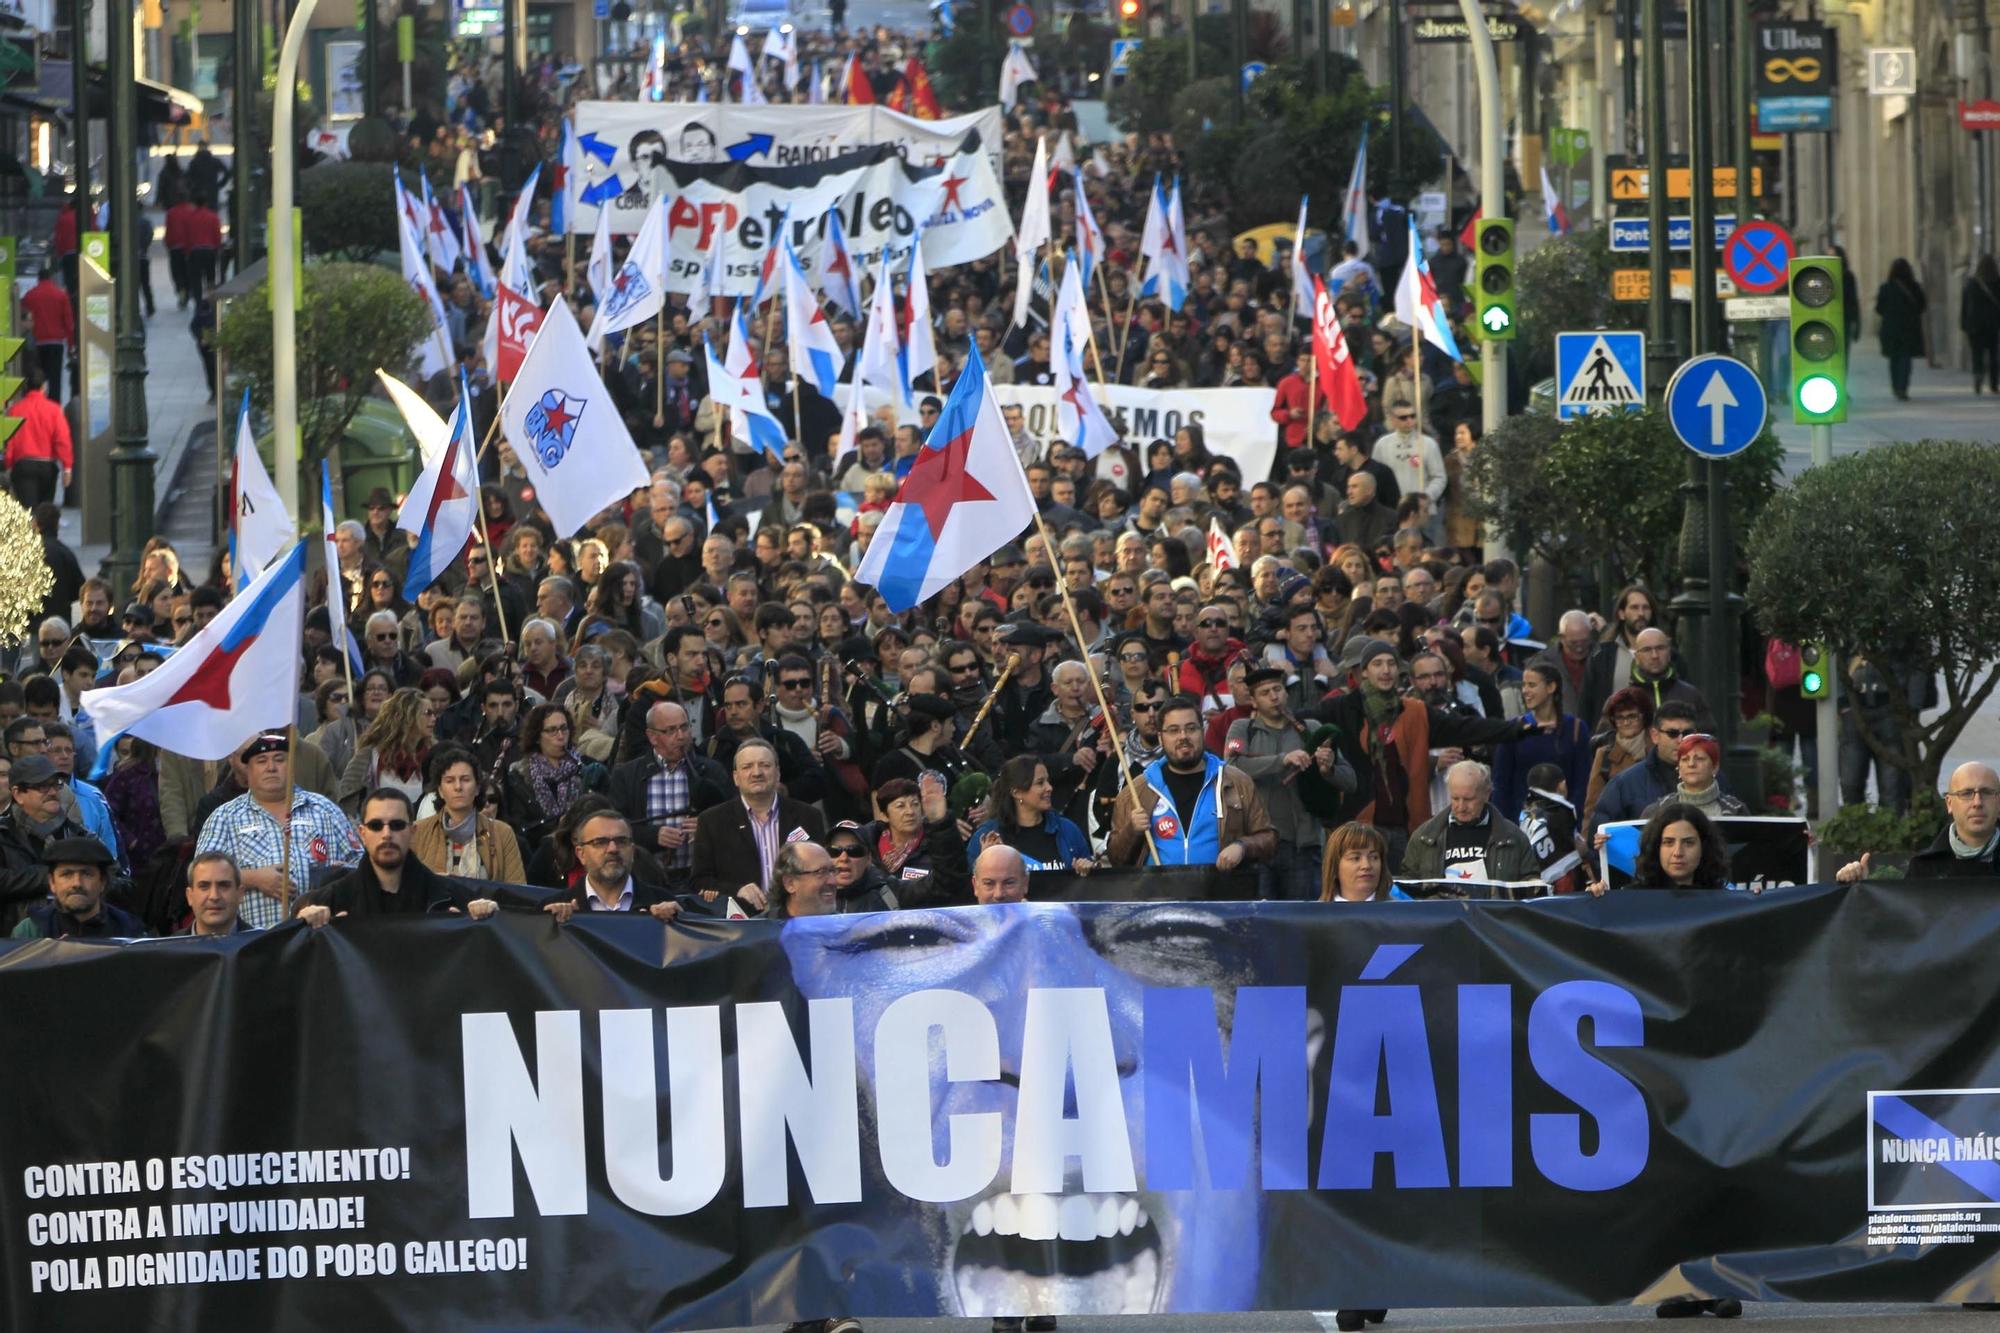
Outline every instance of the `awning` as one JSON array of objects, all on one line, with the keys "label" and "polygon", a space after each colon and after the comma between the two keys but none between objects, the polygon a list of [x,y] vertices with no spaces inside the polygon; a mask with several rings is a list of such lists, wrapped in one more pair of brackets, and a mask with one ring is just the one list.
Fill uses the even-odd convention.
[{"label": "awning", "polygon": [[[135,80],[138,92],[138,113],[141,124],[186,125],[205,110],[202,100],[191,93],[156,81],[141,78]],[[42,65],[39,89],[15,91],[67,111],[73,104],[73,68],[68,61],[45,61]],[[108,117],[111,105],[109,78],[103,69],[94,67],[89,72],[89,115],[96,120]]]}]

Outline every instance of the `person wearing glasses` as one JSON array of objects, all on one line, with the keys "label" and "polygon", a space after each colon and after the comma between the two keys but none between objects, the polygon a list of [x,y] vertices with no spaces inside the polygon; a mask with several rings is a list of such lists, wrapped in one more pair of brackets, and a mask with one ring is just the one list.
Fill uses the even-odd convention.
[{"label": "person wearing glasses", "polygon": [[385,788],[370,792],[363,802],[359,836],[366,855],[356,867],[300,901],[295,913],[300,920],[317,929],[340,917],[460,912],[475,920],[486,919],[498,909],[492,898],[476,897],[446,876],[438,875],[410,853],[415,808],[407,795],[400,790]]},{"label": "person wearing glasses", "polygon": [[[1961,878],[1989,878],[1996,874],[1996,858],[2000,856],[2000,773],[1986,763],[1968,762],[1952,770],[1944,797],[1949,820],[1929,845],[1911,856],[1905,876],[1910,879]],[[1872,853],[1864,853],[1858,860],[1840,869],[1835,878],[1849,884],[1873,876]]]},{"label": "person wearing glasses", "polygon": [[1676,803],[1694,807],[1710,817],[1743,815],[1748,813],[1747,806],[1739,799],[1723,791],[1719,779],[1722,752],[1719,742],[1711,735],[1697,732],[1682,739],[1678,745],[1676,765],[1677,782],[1674,790],[1642,811],[1642,817],[1649,818],[1668,805]]},{"label": "person wearing glasses", "polygon": [[644,715],[648,752],[613,769],[608,794],[620,814],[625,818],[637,843],[653,853],[670,877],[684,881],[692,861],[692,845],[697,813],[728,800],[730,781],[721,765],[694,751],[692,730],[687,710],[679,702],[655,702]]},{"label": "person wearing glasses", "polygon": [[525,866],[513,828],[484,811],[487,793],[474,756],[461,746],[445,745],[434,750],[427,769],[427,785],[433,796],[434,812],[418,820],[410,831],[410,854],[434,873],[450,877],[495,880],[511,883],[525,883]]},{"label": "person wearing glasses", "polygon": [[1604,784],[1590,817],[1593,832],[1608,823],[1638,820],[1644,811],[1670,794],[1679,783],[1679,751],[1682,740],[1702,732],[1693,707],[1683,700],[1669,700],[1656,708],[1648,734],[1651,751],[1642,762],[1630,765]]},{"label": "person wearing glasses", "polygon": [[1381,462],[1395,474],[1400,493],[1403,497],[1420,491],[1430,496],[1432,516],[1426,526],[1426,534],[1434,543],[1439,536],[1441,503],[1449,477],[1439,445],[1431,435],[1419,431],[1417,411],[1413,403],[1406,399],[1398,400],[1392,391],[1385,389],[1385,397],[1391,399],[1388,414],[1389,431],[1376,440],[1371,452],[1374,459]]},{"label": "person wearing glasses", "polygon": [[574,749],[574,729],[568,713],[558,705],[544,703],[531,709],[521,727],[518,758],[506,768],[505,807],[508,821],[529,845],[539,845],[574,801],[586,792],[602,792],[609,782],[604,765],[584,757]]},{"label": "person wearing glasses", "polygon": [[403,649],[401,639],[401,620],[392,610],[384,609],[370,613],[363,624],[361,635],[366,667],[384,672],[398,688],[415,685],[426,666]]}]

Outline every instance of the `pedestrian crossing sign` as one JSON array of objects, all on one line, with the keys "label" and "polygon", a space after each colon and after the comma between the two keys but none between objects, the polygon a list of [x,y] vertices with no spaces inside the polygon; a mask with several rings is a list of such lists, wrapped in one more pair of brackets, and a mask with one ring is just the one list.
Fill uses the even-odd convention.
[{"label": "pedestrian crossing sign", "polygon": [[1645,404],[1645,352],[1643,332],[1582,331],[1557,333],[1557,400],[1560,419],[1568,420],[1593,414],[1643,411]]}]

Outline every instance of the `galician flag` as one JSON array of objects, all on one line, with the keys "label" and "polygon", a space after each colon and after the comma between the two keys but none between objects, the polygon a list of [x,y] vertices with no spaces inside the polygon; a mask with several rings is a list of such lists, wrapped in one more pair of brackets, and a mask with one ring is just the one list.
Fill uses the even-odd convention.
[{"label": "galician flag", "polygon": [[1552,235],[1561,236],[1569,231],[1568,215],[1560,196],[1551,179],[1546,162],[1541,165],[1540,175],[1547,226]]},{"label": "galician flag", "polygon": [[84,691],[79,701],[95,723],[102,749],[110,750],[119,735],[132,735],[189,758],[214,761],[228,757],[252,734],[281,729],[296,721],[297,694],[289,685],[297,676],[301,651],[304,605],[305,543],[296,544],[223,609],[219,615],[153,672],[126,685]]},{"label": "galician flag", "polygon": [[297,527],[263,465],[251,425],[249,392],[246,387],[242,398],[231,482],[231,566],[236,588],[242,590],[297,540]]},{"label": "galician flag", "polygon": [[477,209],[468,183],[459,187],[459,210],[466,260],[466,271],[475,288],[481,296],[490,300],[494,296],[496,280],[484,237],[481,232]]},{"label": "galician flag", "polygon": [[656,195],[623,264],[618,268],[607,290],[599,293],[599,304],[590,333],[593,341],[635,326],[655,317],[663,306],[667,271],[667,227],[665,215],[665,193]]},{"label": "galician flag", "polygon": [[1310,319],[1312,315],[1312,293],[1311,274],[1305,260],[1305,248],[1308,214],[1308,196],[1302,195],[1291,258],[1291,263],[1295,316]]},{"label": "galician flag", "polygon": [[838,207],[829,209],[826,215],[827,226],[814,269],[813,276],[819,289],[833,306],[851,319],[858,319],[863,314],[859,280],[846,240]]},{"label": "galician flag", "polygon": [[922,253],[922,228],[913,237],[906,278],[905,296],[899,310],[898,334],[899,340],[898,380],[905,404],[914,403],[914,382],[923,375],[934,371],[937,364],[930,312],[927,274]]},{"label": "galician flag", "polygon": [[1409,221],[1409,254],[1395,294],[1395,312],[1398,319],[1412,329],[1415,335],[1437,347],[1459,362],[1464,359],[1457,345],[1425,256],[1422,240],[1413,214]]},{"label": "galician flag", "polygon": [[405,598],[411,602],[455,563],[477,529],[479,490],[475,467],[476,446],[468,386],[462,375],[459,403],[452,418],[450,440],[438,460],[424,469],[399,510],[396,527],[419,538],[410,555],[404,590]]},{"label": "galician flag", "polygon": [[1364,124],[1360,143],[1347,187],[1343,194],[1342,217],[1342,228],[1345,240],[1355,243],[1357,247],[1357,257],[1366,257],[1370,247],[1367,222],[1367,128]]},{"label": "galician flag", "polygon": [[400,257],[403,276],[431,313],[432,327],[419,341],[413,353],[418,367],[420,382],[449,371],[455,360],[441,299],[435,284],[433,270],[425,249],[420,228],[425,225],[426,215],[416,199],[403,189],[398,178],[397,185]]},{"label": "galician flag", "polygon": [[1210,528],[1207,537],[1207,551],[1209,563],[1218,573],[1238,568],[1239,562],[1233,541],[1223,529],[1218,518],[1212,515]]},{"label": "galician flag", "polygon": [[784,241],[784,302],[787,325],[786,336],[793,373],[831,400],[839,379],[844,358],[797,254],[787,237]]},{"label": "galician flag", "polygon": [[981,355],[973,348],[937,422],[866,551],[854,577],[877,590],[893,611],[904,612],[924,602],[1014,537],[1035,518],[1036,506],[990,386]]},{"label": "galician flag", "polygon": [[1030,172],[1022,215],[1017,230],[1015,245],[1017,282],[1010,327],[1023,327],[1027,320],[1042,247],[1052,239],[1052,216],[1048,180],[1046,139],[1040,137]]},{"label": "galician flag", "polygon": [[767,454],[774,460],[782,460],[786,435],[770,409],[761,379],[754,375],[744,378],[731,374],[715,356],[712,346],[704,332],[704,352],[711,400],[716,407],[730,410],[731,434]]},{"label": "galician flag", "polygon": [[357,678],[365,674],[365,666],[348,622],[354,608],[348,604],[345,582],[340,573],[340,559],[334,536],[337,523],[334,510],[329,463],[322,457],[321,466],[322,545],[327,573],[327,589],[331,646],[343,653]]},{"label": "galician flag", "polygon": [[[1059,317],[1052,325],[1052,336],[1059,345],[1052,350],[1051,361],[1056,394],[1060,437],[1082,450],[1091,459],[1118,440],[1118,432],[1099,407],[1085,377],[1084,354],[1088,333],[1087,314],[1083,315],[1084,335],[1077,334],[1076,319]],[[1066,267],[1058,309],[1067,304],[1080,310],[1082,297],[1078,266],[1073,255]]]}]

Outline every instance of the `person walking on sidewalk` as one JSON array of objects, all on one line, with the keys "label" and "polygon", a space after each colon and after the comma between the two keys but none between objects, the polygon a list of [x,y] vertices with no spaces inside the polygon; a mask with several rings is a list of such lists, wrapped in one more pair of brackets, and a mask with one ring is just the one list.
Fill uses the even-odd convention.
[{"label": "person walking on sidewalk", "polygon": [[1981,257],[1972,275],[1967,280],[1962,291],[1960,325],[1968,341],[1975,395],[1982,393],[1982,382],[2000,396],[2000,267],[1989,253]]},{"label": "person walking on sidewalk", "polygon": [[76,330],[74,312],[67,292],[55,282],[55,269],[46,266],[41,269],[37,283],[21,298],[21,305],[28,318],[31,338],[51,402],[60,403],[65,356],[74,340]]},{"label": "person walking on sidewalk", "polygon": [[9,485],[16,499],[28,509],[44,501],[58,500],[57,481],[66,487],[71,479],[74,459],[71,433],[67,415],[43,393],[44,379],[40,364],[31,362],[24,368],[24,392],[7,412],[23,422],[6,446]]},{"label": "person walking on sidewalk", "polygon": [[1888,360],[1892,392],[1898,400],[1908,400],[1911,369],[1915,358],[1926,353],[1924,318],[1928,302],[1908,260],[1899,257],[1891,264],[1887,278],[1878,290],[1875,307],[1879,320],[1879,335],[1883,354]]}]

